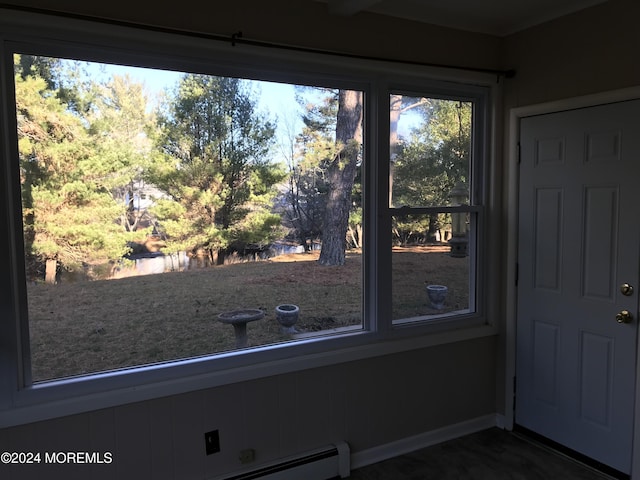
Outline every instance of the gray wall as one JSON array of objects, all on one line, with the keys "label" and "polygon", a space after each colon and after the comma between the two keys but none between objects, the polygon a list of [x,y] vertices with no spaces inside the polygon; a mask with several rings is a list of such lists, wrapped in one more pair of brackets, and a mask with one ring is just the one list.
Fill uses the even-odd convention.
[{"label": "gray wall", "polygon": [[505,64],[517,69],[517,76],[506,83],[505,105],[510,108],[640,85],[640,63],[637,58],[640,47],[640,37],[637,33],[637,22],[640,17],[640,3],[635,0],[610,0],[604,3],[529,29],[508,37],[505,44]]},{"label": "gray wall", "polygon": [[[0,451],[92,451],[113,453],[113,463],[109,465],[54,466],[38,465],[0,467],[4,479],[76,478],[143,479],[204,479],[241,468],[237,458],[240,450],[250,448],[256,450],[256,462],[280,458],[345,439],[353,451],[360,451],[396,440],[494,412],[495,399],[493,392],[495,338],[479,340],[420,350],[236,384],[7,429],[0,431]],[[219,429],[221,452],[210,456],[204,454],[204,432]]]}]

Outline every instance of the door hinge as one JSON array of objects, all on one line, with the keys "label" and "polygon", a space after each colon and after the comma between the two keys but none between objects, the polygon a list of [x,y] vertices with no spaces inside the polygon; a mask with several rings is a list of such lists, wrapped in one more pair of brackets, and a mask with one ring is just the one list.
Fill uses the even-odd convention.
[{"label": "door hinge", "polygon": [[518,166],[521,162],[521,144],[519,141],[517,144],[517,160]]}]

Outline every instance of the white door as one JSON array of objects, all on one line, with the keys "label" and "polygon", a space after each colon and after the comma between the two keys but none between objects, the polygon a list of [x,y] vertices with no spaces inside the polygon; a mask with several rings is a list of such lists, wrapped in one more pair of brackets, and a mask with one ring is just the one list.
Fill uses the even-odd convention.
[{"label": "white door", "polygon": [[638,318],[640,219],[640,101],[630,101],[525,118],[521,122],[520,147],[521,151],[519,213],[517,350],[515,419],[517,424],[624,473],[630,473],[634,415],[636,346]]}]

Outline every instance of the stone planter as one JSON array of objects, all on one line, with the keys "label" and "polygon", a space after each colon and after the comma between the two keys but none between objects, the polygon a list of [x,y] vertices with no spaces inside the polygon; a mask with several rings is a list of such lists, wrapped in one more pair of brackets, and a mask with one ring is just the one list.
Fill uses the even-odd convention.
[{"label": "stone planter", "polygon": [[432,308],[437,310],[441,310],[444,308],[444,304],[448,291],[448,287],[441,285],[426,285],[427,292]]},{"label": "stone planter", "polygon": [[297,322],[299,317],[299,308],[297,305],[289,304],[282,304],[275,307],[276,320],[280,323],[282,332],[288,334],[297,333],[294,326]]}]

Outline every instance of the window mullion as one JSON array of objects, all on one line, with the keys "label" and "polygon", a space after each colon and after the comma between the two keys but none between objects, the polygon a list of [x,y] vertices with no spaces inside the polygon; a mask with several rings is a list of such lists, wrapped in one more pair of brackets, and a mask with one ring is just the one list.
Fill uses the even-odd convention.
[{"label": "window mullion", "polygon": [[371,280],[375,285],[375,294],[372,300],[375,305],[375,329],[382,335],[392,329],[392,297],[391,293],[392,265],[391,258],[388,254],[391,248],[391,239],[389,233],[391,229],[391,217],[388,213],[389,207],[389,196],[390,148],[389,144],[390,128],[389,110],[390,104],[386,86],[382,80],[378,85],[376,100],[377,107],[371,119],[375,126],[374,143],[376,147],[375,163],[371,161],[370,172],[375,174],[371,182],[375,185],[376,193],[375,198],[371,199],[370,205],[375,207],[370,213],[370,218],[374,219],[375,226],[372,230],[371,237],[375,239],[374,259],[376,276]]}]

